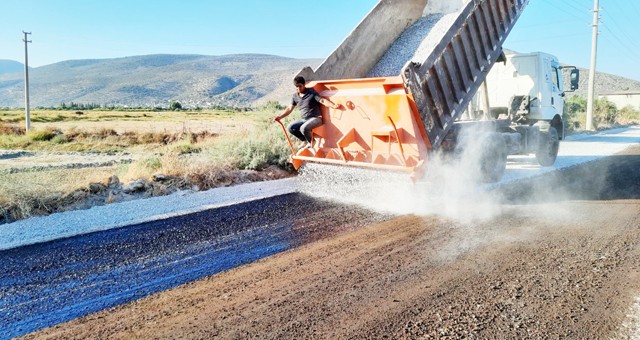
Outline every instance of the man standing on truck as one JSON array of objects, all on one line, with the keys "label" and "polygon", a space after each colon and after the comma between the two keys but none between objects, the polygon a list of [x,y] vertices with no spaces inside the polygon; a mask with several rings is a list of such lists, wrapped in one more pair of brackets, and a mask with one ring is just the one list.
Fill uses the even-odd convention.
[{"label": "man standing on truck", "polygon": [[293,95],[291,103],[280,115],[274,117],[274,121],[279,121],[283,118],[287,117],[297,106],[301,112],[301,119],[295,121],[288,125],[288,131],[302,141],[300,148],[314,148],[314,142],[312,136],[312,130],[317,127],[323,124],[320,104],[335,109],[340,108],[340,105],[335,104],[329,100],[321,97],[314,89],[306,88],[306,80],[301,76],[295,76],[293,83],[297,90]]}]

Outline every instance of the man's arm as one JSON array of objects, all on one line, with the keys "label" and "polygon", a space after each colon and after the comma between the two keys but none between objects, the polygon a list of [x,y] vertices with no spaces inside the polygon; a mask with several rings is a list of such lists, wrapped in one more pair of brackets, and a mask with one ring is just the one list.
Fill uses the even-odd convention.
[{"label": "man's arm", "polygon": [[333,102],[328,99],[324,98],[321,98],[319,101],[321,104],[327,107],[335,109],[339,109],[342,105],[333,103]]},{"label": "man's arm", "polygon": [[273,119],[274,121],[278,121],[286,117],[294,110],[295,106],[295,105],[292,104],[285,108],[281,114],[274,117]]}]

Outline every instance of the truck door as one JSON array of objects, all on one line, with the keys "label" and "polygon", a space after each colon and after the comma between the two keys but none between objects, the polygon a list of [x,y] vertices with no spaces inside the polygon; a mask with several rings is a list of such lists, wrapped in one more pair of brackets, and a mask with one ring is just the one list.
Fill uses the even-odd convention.
[{"label": "truck door", "polygon": [[[564,103],[563,93],[562,74],[559,63],[555,60],[551,60],[550,66],[551,94],[551,105],[555,112],[556,113],[562,112],[563,107]],[[554,113],[548,118],[553,118]]]}]

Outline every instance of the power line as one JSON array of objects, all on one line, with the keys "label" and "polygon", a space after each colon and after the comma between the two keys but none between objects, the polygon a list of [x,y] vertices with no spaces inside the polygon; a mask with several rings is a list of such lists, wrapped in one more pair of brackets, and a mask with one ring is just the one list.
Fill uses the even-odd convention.
[{"label": "power line", "polygon": [[[635,16],[636,20],[639,16],[640,18],[640,8],[634,1],[636,0],[632,0],[625,2],[631,5],[631,7],[633,7],[636,13],[635,12]],[[614,1],[614,3],[617,3],[617,1]]]},{"label": "power line", "polygon": [[[632,38],[636,33],[629,35],[626,28],[625,29],[619,24],[621,20],[611,20],[615,26],[625,37],[628,41],[628,42],[635,46],[633,47],[639,48],[640,44],[638,44],[637,38]],[[629,23],[634,22],[639,18],[633,15],[629,11],[622,8],[618,7],[620,13],[624,13]],[[603,7],[603,11],[607,13],[612,19],[614,16],[608,9]],[[619,5],[619,3],[615,1],[611,3],[614,4]],[[632,3],[631,1],[628,3]]]},{"label": "power line", "polygon": [[628,16],[628,19],[632,20],[631,23],[634,20],[638,20],[638,17],[640,17],[640,10],[637,6],[635,2],[636,0],[625,1],[624,3],[631,6],[635,12],[634,14],[630,12],[628,7],[626,8],[619,7],[621,2],[620,0],[615,0],[610,3],[620,9],[620,13],[623,13]]},{"label": "power line", "polygon": [[532,39],[528,38],[525,40],[510,41],[510,43],[534,42],[539,41],[546,41],[559,39],[563,39],[571,37],[582,36],[587,36],[590,34],[586,32],[582,32],[580,33],[571,34],[563,35],[558,35],[544,36],[537,39]]},{"label": "power line", "polygon": [[606,22],[603,22],[603,26],[605,26],[615,38],[620,41],[620,43],[626,47],[628,47],[628,43],[632,44],[634,47],[639,48],[638,41],[627,34],[627,31],[620,26],[618,22],[618,20],[613,20],[613,15],[604,8],[602,10],[611,16],[612,20],[610,20],[615,26],[622,34],[626,39],[627,43],[623,42],[620,38],[616,36],[614,32],[606,25]]},{"label": "power line", "polygon": [[576,16],[574,12],[571,11],[561,7],[556,7],[557,9],[574,18],[576,18],[579,20],[584,21],[588,20],[586,18],[582,18],[578,16]]},{"label": "power line", "polygon": [[582,5],[573,3],[573,4],[569,2],[564,1],[559,3],[566,5],[577,11],[578,13],[582,13],[586,15],[587,17],[587,19],[590,15],[591,9],[590,9],[587,7],[582,7]]},{"label": "power line", "polygon": [[620,45],[621,47],[625,49],[632,54],[635,58],[640,59],[640,55],[621,40],[606,24],[602,23],[601,22],[601,26],[603,26],[613,37]]}]

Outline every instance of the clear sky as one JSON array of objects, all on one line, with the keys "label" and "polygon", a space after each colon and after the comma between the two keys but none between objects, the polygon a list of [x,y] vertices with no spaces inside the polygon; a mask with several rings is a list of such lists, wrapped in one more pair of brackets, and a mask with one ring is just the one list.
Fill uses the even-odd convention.
[{"label": "clear sky", "polygon": [[[219,55],[241,53],[262,53],[298,58],[324,58],[337,46],[379,0],[325,0],[321,1],[287,0],[157,0],[153,1],[131,0],[0,0],[2,11],[0,26],[0,58],[24,62],[24,48],[22,30],[32,32],[29,48],[29,65],[35,67],[71,59],[110,58],[161,53]],[[590,63],[593,0],[531,0],[503,47],[521,52],[544,51],[558,56],[561,62],[587,68]],[[600,0],[601,20],[597,70],[640,80],[640,0]]]}]

